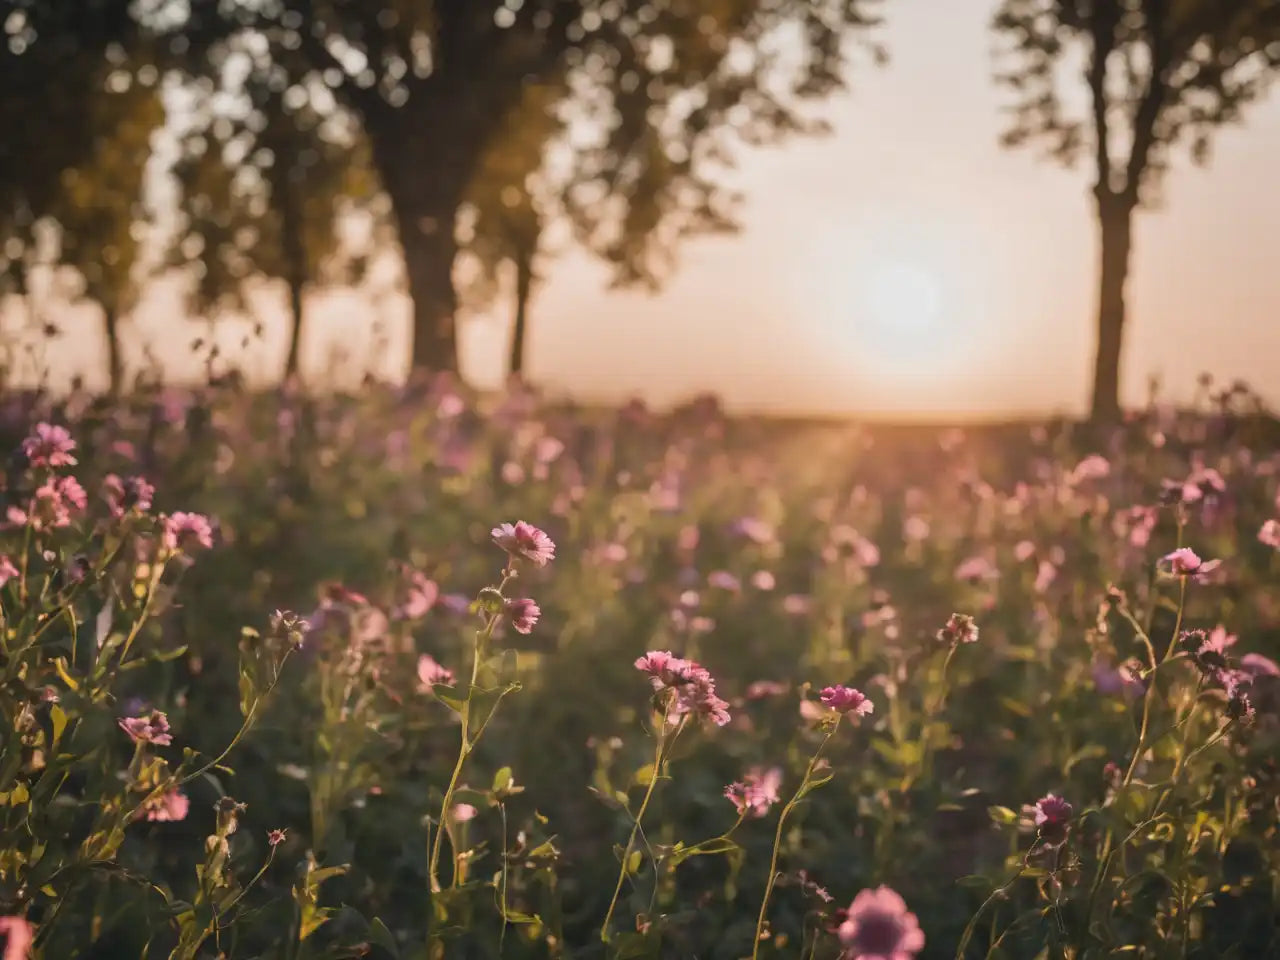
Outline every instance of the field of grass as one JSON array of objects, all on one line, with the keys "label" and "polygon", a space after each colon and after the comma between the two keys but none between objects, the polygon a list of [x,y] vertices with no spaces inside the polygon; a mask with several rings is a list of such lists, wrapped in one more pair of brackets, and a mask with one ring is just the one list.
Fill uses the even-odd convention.
[{"label": "field of grass", "polygon": [[857,958],[1280,958],[1280,428],[1237,392],[1180,412],[1153,409],[1110,431],[1059,424],[940,430],[728,419],[708,400],[674,411],[571,409],[522,392],[476,398],[443,379],[402,389],[374,385],[357,397],[244,392],[231,385],[121,399],[14,397],[0,411],[7,519],[0,536],[0,931],[13,957],[92,958]]}]

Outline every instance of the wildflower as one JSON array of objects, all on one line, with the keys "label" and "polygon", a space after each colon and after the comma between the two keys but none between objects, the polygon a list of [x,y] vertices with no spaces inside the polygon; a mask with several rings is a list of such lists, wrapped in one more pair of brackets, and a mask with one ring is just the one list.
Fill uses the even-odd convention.
[{"label": "wildflower", "polygon": [[1072,814],[1072,807],[1068,802],[1051,792],[1036,802],[1033,811],[1034,824],[1038,830],[1040,839],[1049,847],[1057,847],[1065,843],[1069,830],[1069,824]]},{"label": "wildflower", "polygon": [[1024,562],[1030,559],[1035,555],[1036,549],[1035,544],[1029,540],[1021,540],[1015,547],[1014,552],[1015,558],[1020,562]]},{"label": "wildflower", "polygon": [[1255,713],[1249,693],[1253,680],[1253,675],[1245,671],[1225,669],[1216,674],[1217,681],[1221,684],[1227,700],[1226,713],[1230,719],[1247,724],[1253,721]]},{"label": "wildflower", "polygon": [[514,524],[504,522],[490,531],[494,542],[513,559],[518,557],[526,559],[538,566],[543,566],[553,559],[555,554],[555,544],[544,531],[523,521],[519,521]]},{"label": "wildflower", "polygon": [[767,545],[773,543],[776,539],[776,531],[770,524],[757,518],[749,516],[745,516],[735,521],[732,528],[734,533],[759,545]]},{"label": "wildflower", "polygon": [[513,598],[504,600],[503,608],[513,627],[518,633],[529,634],[538,621],[541,612],[539,606],[534,600],[527,598]]},{"label": "wildflower", "polygon": [[53,468],[76,465],[78,461],[72,454],[76,447],[76,443],[67,429],[59,425],[53,425],[43,422],[36,425],[34,433],[23,440],[22,449],[31,466]]},{"label": "wildflower", "polygon": [[103,480],[101,486],[101,495],[113,517],[120,517],[135,509],[139,512],[145,512],[151,508],[155,491],[153,485],[139,475],[121,479],[117,474],[108,474]]},{"label": "wildflower", "polygon": [[0,943],[3,947],[3,952],[0,956],[0,960],[27,960],[34,940],[34,931],[32,925],[24,918],[17,916],[0,916]]},{"label": "wildflower", "polygon": [[936,635],[939,641],[948,646],[955,646],[961,643],[975,643],[979,637],[979,630],[973,617],[965,614],[953,613]]},{"label": "wildflower", "polygon": [[965,581],[976,581],[994,579],[998,576],[998,572],[990,561],[982,556],[972,556],[961,562],[956,568],[954,572],[955,579]]},{"label": "wildflower", "polygon": [[278,846],[287,839],[287,830],[283,829],[273,829],[268,832],[268,845],[273,848]]},{"label": "wildflower", "polygon": [[1039,565],[1034,587],[1037,593],[1044,593],[1057,578],[1058,570],[1054,564],[1047,560],[1042,560]]},{"label": "wildflower", "polygon": [[803,616],[809,614],[812,604],[812,600],[808,595],[802,594],[790,594],[784,597],[782,605],[784,612],[792,616]]},{"label": "wildflower", "polygon": [[825,887],[819,884],[809,876],[808,872],[802,869],[797,872],[796,877],[800,884],[801,888],[805,893],[814,897],[826,905],[835,900]]},{"label": "wildflower", "polygon": [[1142,668],[1141,662],[1134,658],[1130,658],[1122,663],[1113,667],[1105,659],[1094,659],[1091,669],[1094,682],[1098,692],[1108,696],[1122,695],[1129,700],[1137,699],[1145,691],[1145,684],[1141,676]]},{"label": "wildflower", "polygon": [[1240,661],[1241,669],[1255,678],[1261,676],[1280,677],[1280,665],[1264,655],[1256,653],[1251,653],[1243,656]]},{"label": "wildflower", "polygon": [[772,680],[758,680],[749,684],[745,692],[746,700],[758,700],[783,694],[787,689],[786,685]]},{"label": "wildflower", "polygon": [[426,615],[435,604],[439,596],[439,586],[418,570],[405,569],[405,577],[407,582],[405,598],[395,612],[398,619],[416,620]]},{"label": "wildflower", "polygon": [[849,907],[842,912],[842,921],[836,930],[845,960],[911,960],[925,946],[925,938],[915,915],[909,911],[904,900],[897,892],[886,886],[881,886],[873,890],[869,889],[859,892]]},{"label": "wildflower", "polygon": [[189,810],[189,798],[179,790],[174,788],[154,797],[148,798],[137,811],[136,818],[157,822],[175,822],[185,819]]},{"label": "wildflower", "polygon": [[763,592],[772,591],[776,586],[776,579],[773,573],[767,570],[761,569],[752,574],[750,581],[754,588]]},{"label": "wildflower", "polygon": [[821,692],[820,699],[823,705],[830,709],[843,714],[853,714],[859,717],[870,715],[874,710],[874,704],[862,693],[858,689],[838,685],[824,688]]},{"label": "wildflower", "polygon": [[0,555],[0,587],[15,578],[19,576],[20,572],[8,555]]},{"label": "wildflower", "polygon": [[473,819],[477,813],[477,808],[472,805],[465,803],[456,803],[452,809],[451,814],[454,821],[460,823],[464,823]]},{"label": "wildflower", "polygon": [[163,746],[172,744],[169,723],[165,714],[158,710],[152,710],[149,715],[122,719],[118,721],[119,726],[127,733],[134,743],[147,743]]},{"label": "wildflower", "polygon": [[189,512],[179,511],[165,518],[162,542],[169,551],[188,550],[195,545],[209,550],[213,546],[212,533],[212,526],[208,518],[201,514]]},{"label": "wildflower", "polygon": [[779,788],[781,784],[781,770],[775,767],[763,772],[758,767],[745,773],[743,780],[731,784],[725,788],[724,794],[734,805],[740,816],[750,819],[757,819],[765,816],[773,804],[779,801]]},{"label": "wildflower", "polygon": [[456,681],[455,675],[452,671],[440,664],[428,654],[422,654],[419,658],[417,666],[417,676],[423,688],[430,688],[436,685],[453,686]]},{"label": "wildflower", "polygon": [[1188,576],[1199,582],[1210,573],[1217,569],[1221,564],[1221,560],[1203,560],[1190,548],[1183,547],[1161,558],[1161,562],[1169,571],[1171,575],[1180,577]]},{"label": "wildflower", "polygon": [[634,661],[636,669],[648,674],[654,691],[671,691],[674,695],[668,706],[668,718],[696,714],[720,726],[728,725],[730,717],[727,703],[716,695],[714,680],[706,669],[694,661],[679,658],[666,651],[651,651]]},{"label": "wildflower", "polygon": [[709,586],[731,592],[739,592],[741,588],[740,580],[733,574],[727,571],[721,570],[716,570],[709,574],[707,580]]},{"label": "wildflower", "polygon": [[1263,524],[1258,533],[1257,538],[1263,544],[1276,550],[1280,550],[1280,520],[1270,519]]},{"label": "wildflower", "polygon": [[1093,454],[1086,457],[1074,468],[1070,475],[1070,483],[1078,484],[1088,480],[1105,478],[1111,473],[1111,465],[1107,459],[1097,454]]}]

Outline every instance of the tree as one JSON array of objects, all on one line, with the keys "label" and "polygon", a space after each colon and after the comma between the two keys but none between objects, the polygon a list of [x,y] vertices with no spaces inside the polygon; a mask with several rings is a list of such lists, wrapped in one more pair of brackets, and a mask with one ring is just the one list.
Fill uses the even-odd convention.
[{"label": "tree", "polygon": [[501,288],[501,272],[507,264],[512,268],[514,309],[509,352],[508,374],[521,377],[525,369],[529,306],[538,276],[537,263],[545,251],[545,224],[554,216],[556,187],[546,162],[548,147],[560,141],[566,130],[558,107],[565,94],[562,84],[531,84],[524,91],[521,106],[481,159],[465,195],[461,229],[463,258],[470,270],[462,284],[461,299],[472,311],[491,308]]},{"label": "tree", "polygon": [[[1129,272],[1134,214],[1141,205],[1152,201],[1174,149],[1188,142],[1193,160],[1204,162],[1213,130],[1240,117],[1243,107],[1261,95],[1280,60],[1280,4],[1274,0],[1003,0],[994,19],[994,30],[1009,42],[1008,65],[998,78],[1015,93],[1013,122],[1004,139],[1009,146],[1040,140],[1054,157],[1069,164],[1091,148],[1100,243],[1096,355],[1091,409],[1094,420],[1113,421],[1120,415],[1119,386],[1122,337],[1126,316],[1125,286]],[[1082,54],[1089,109],[1081,116],[1072,114],[1060,89],[1061,73],[1076,54]]]},{"label": "tree", "polygon": [[[315,110],[314,97],[289,84],[286,74],[271,63],[256,63],[241,87],[232,91],[208,81],[190,86],[195,115],[183,138],[183,148],[172,172],[179,191],[180,224],[169,240],[169,264],[194,269],[193,310],[209,318],[224,310],[247,310],[250,284],[263,279],[283,279],[288,295],[290,328],[284,375],[297,375],[304,328],[304,295],[309,285],[352,281],[365,257],[342,243],[339,226],[343,216],[360,210],[371,214],[377,191],[365,142],[347,115],[333,108]],[[239,54],[243,64],[254,60],[233,45],[221,49],[215,62],[225,66],[225,58]]]},{"label": "tree", "polygon": [[257,5],[190,0],[196,21],[204,24],[220,11],[233,19],[230,26],[265,36],[274,50],[305,61],[307,75],[320,78],[362,123],[381,182],[391,201],[414,309],[414,366],[456,367],[454,262],[458,252],[457,216],[480,160],[518,110],[525,86],[564,77],[573,121],[598,135],[578,156],[574,209],[592,211],[582,232],[619,264],[652,266],[683,236],[732,223],[733,197],[715,186],[716,172],[731,163],[736,145],[765,143],[820,128],[802,113],[802,101],[827,95],[841,85],[849,31],[870,24],[866,11],[877,0],[527,0],[523,3],[467,0],[285,0]]},{"label": "tree", "polygon": [[121,317],[136,304],[138,262],[146,214],[143,208],[145,164],[151,153],[151,141],[166,119],[157,84],[157,71],[134,71],[120,55],[102,84],[103,92],[91,98],[86,132],[96,147],[93,155],[62,172],[61,188],[48,213],[57,236],[57,264],[75,272],[83,294],[102,308],[111,392],[118,393],[125,385],[120,333]]}]

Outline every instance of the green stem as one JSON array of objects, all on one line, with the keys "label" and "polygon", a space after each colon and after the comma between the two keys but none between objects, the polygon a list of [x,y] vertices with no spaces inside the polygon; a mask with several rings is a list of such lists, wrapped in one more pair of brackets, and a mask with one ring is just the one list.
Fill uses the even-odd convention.
[{"label": "green stem", "polygon": [[[443,799],[438,827],[432,844],[429,862],[429,880],[432,893],[439,893],[438,867],[445,831],[444,826],[452,808],[452,802],[466,758],[474,746],[469,737],[470,725],[471,701],[477,681],[482,652],[491,638],[496,625],[502,614],[501,610],[490,614],[485,626],[476,635],[476,641],[473,647],[471,678],[463,708],[460,713],[461,728],[459,753]],[[514,574],[508,569],[496,591],[501,594]]]},{"label": "green stem", "polygon": [[784,828],[787,818],[798,802],[805,794],[811,777],[824,749],[839,728],[840,718],[838,718],[821,742],[810,760],[801,783],[796,792],[781,811],[776,829],[766,886],[758,915],[753,945],[752,960],[757,960],[763,936],[769,901],[778,876],[777,867]]},{"label": "green stem", "polygon": [[674,742],[687,721],[688,715],[683,715],[669,738],[666,733],[667,719],[666,703],[664,703],[660,721],[662,725],[661,732],[657,738],[654,766],[622,856],[622,861],[612,897],[602,925],[601,940],[607,944],[610,940],[609,929],[622,887],[628,872],[629,859],[641,827],[642,821],[662,770],[670,744]]}]

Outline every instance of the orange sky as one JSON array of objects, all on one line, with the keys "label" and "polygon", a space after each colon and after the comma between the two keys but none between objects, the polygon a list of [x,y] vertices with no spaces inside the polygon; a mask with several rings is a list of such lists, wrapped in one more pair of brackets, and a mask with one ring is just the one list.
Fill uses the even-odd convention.
[{"label": "orange sky", "polygon": [[[748,197],[743,235],[689,245],[674,280],[660,296],[608,293],[603,270],[577,256],[558,261],[534,306],[529,372],[550,388],[601,399],[640,393],[659,403],[709,388],[738,408],[890,414],[1001,414],[1083,409],[1091,363],[1095,244],[1084,168],[1071,173],[1039,159],[1034,151],[1004,152],[997,144],[1001,95],[990,81],[989,0],[898,0],[886,4],[889,67],[854,71],[851,94],[826,106],[836,135],[750,156],[740,172]],[[1164,209],[1143,214],[1137,232],[1125,374],[1127,399],[1141,400],[1148,374],[1159,372],[1172,392],[1185,394],[1203,368],[1222,378],[1242,377],[1280,404],[1275,367],[1280,352],[1280,194],[1280,95],[1248,111],[1245,126],[1218,132],[1207,171],[1180,157],[1166,183]],[[316,332],[306,351],[317,364],[340,348],[364,356],[367,305],[351,295],[313,304]],[[464,367],[478,383],[497,380],[505,353],[506,324],[495,319],[472,321],[464,331]],[[184,354],[192,329],[174,333],[177,302],[161,295],[143,308],[136,322],[160,355]],[[390,371],[402,358],[404,304],[389,305],[387,348],[373,351]],[[80,336],[52,353],[57,366],[86,363],[93,337]],[[276,358],[259,358],[265,372]]]}]

